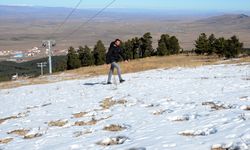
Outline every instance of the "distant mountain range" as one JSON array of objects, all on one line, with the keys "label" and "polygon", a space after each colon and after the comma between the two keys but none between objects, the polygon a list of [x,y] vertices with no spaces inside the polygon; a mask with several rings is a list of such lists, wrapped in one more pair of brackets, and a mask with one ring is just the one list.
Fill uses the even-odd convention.
[{"label": "distant mountain range", "polygon": [[238,26],[239,28],[243,28],[250,29],[250,17],[248,15],[242,14],[226,14],[228,15],[224,15],[212,17],[200,20],[198,22],[206,24],[215,25],[232,26]]},{"label": "distant mountain range", "polygon": [[[171,19],[179,19],[196,18],[196,19],[223,14],[223,12],[217,11],[208,11],[186,10],[174,10],[152,9],[136,9],[116,8],[110,8],[106,10],[100,15],[99,19],[105,17],[116,19],[132,20],[143,19],[160,19],[164,17],[164,18]],[[0,5],[0,15],[1,19],[23,19],[27,18],[32,19],[53,19],[51,18],[58,20],[63,19],[71,12],[72,8],[55,7],[51,7],[19,6],[8,6]],[[100,10],[100,9],[95,8],[92,9],[79,9],[73,14],[71,19],[78,19],[88,17],[94,14]],[[246,12],[249,13],[250,15],[250,12]]]},{"label": "distant mountain range", "polygon": [[[88,45],[93,46],[97,40],[102,40],[105,45],[109,45],[110,41],[118,37],[124,40],[137,36],[141,36],[147,32],[151,32],[153,37],[153,43],[155,48],[157,45],[157,41],[161,35],[166,33],[177,36],[179,38],[182,48],[187,49],[192,49],[194,41],[200,33],[204,32],[208,33],[216,33],[220,36],[224,36],[228,37],[233,35],[237,35],[244,40],[246,46],[250,47],[250,20],[250,12],[236,12],[229,14],[224,12],[216,11],[179,10],[133,9],[113,8],[109,8],[86,24],[83,24],[101,9],[78,9],[63,26],[63,27],[54,34],[52,38],[57,41],[57,49],[66,49],[70,46]],[[50,38],[50,34],[62,23],[65,18],[72,10],[72,8],[63,8],[23,6],[0,6],[0,50],[26,50],[33,47],[39,47],[42,40]],[[77,32],[65,41],[63,38],[77,28],[79,29]]]},{"label": "distant mountain range", "polygon": [[244,14],[224,14],[226,15],[216,16],[212,17],[201,20],[198,21],[203,21],[207,23],[222,22],[229,22],[227,21],[235,23],[234,21],[242,21],[249,20],[250,18],[248,15]]}]

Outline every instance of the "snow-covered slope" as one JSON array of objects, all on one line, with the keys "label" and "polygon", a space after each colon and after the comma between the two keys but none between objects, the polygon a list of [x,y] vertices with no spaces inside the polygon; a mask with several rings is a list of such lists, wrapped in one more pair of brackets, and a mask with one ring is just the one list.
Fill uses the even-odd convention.
[{"label": "snow-covered slope", "polygon": [[222,65],[208,66],[196,68],[184,68],[162,69],[124,75],[126,82],[122,84],[104,85],[107,76],[102,76],[81,80],[64,81],[58,83],[39,85],[35,85],[10,89],[0,90],[0,149],[3,150],[46,150],[50,149],[57,150],[68,150],[73,149],[80,150],[118,149],[157,150],[170,149],[179,150],[208,149],[222,147],[250,149],[250,64],[238,64],[236,65]]}]

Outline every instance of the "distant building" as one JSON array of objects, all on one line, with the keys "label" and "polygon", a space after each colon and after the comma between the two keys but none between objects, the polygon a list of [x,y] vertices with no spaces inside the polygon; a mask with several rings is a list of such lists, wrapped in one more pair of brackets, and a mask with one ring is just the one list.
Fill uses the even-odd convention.
[{"label": "distant building", "polygon": [[13,52],[11,57],[9,57],[11,58],[7,60],[9,61],[22,62],[25,56],[24,53],[20,52],[18,54],[18,51],[14,52]]},{"label": "distant building", "polygon": [[19,58],[23,58],[24,56],[24,54],[22,53],[18,53],[14,55],[13,58],[18,59]]},{"label": "distant building", "polygon": [[3,51],[0,51],[0,56],[4,56],[4,55]]}]

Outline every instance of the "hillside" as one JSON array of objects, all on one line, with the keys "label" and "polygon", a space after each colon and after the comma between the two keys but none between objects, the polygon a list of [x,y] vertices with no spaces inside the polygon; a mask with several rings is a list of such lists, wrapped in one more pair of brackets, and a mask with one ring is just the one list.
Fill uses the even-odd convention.
[{"label": "hillside", "polygon": [[[40,75],[41,73],[41,69],[37,67],[37,63],[46,62],[48,62],[48,58],[41,58],[43,59],[38,59],[31,61],[19,63],[13,62],[4,61],[0,62],[0,82],[5,81],[9,81],[13,75],[18,74],[19,76],[28,77],[36,77]],[[66,65],[67,60],[66,56],[54,56],[52,57],[53,61],[52,63],[53,67],[53,71],[55,72],[62,71],[66,69],[67,63]],[[48,66],[44,68],[44,73],[47,74],[48,72]]]},{"label": "hillside", "polygon": [[242,29],[250,29],[250,17],[248,15],[242,14],[236,14],[232,15],[228,14],[229,15],[224,15],[220,16],[212,17],[206,19],[200,20],[198,22],[206,24],[208,24],[216,26],[234,26],[235,28]]},{"label": "hillside", "polygon": [[61,150],[94,150],[99,149],[122,150],[149,150],[153,149],[157,150],[168,149],[179,150],[183,149],[188,150],[198,149],[202,150],[233,149],[248,150],[250,147],[250,105],[249,107],[250,96],[249,63],[241,63],[239,64],[225,64],[204,66],[193,68],[181,68],[183,67],[157,69],[149,71],[128,74],[124,75],[126,82],[122,84],[104,85],[107,76],[98,76],[85,79],[72,80],[40,85],[33,85],[9,89],[0,90],[0,149],[9,150],[31,150],[35,149],[44,150],[50,149]]},{"label": "hillside", "polygon": [[[250,61],[250,57],[241,58],[237,59],[223,60],[216,57],[199,56],[193,55],[188,56],[183,54],[184,55],[178,55],[159,57],[152,57],[141,59],[134,60],[127,62],[129,63],[123,62],[120,63],[123,73],[132,73],[149,70],[156,69],[166,68],[185,67],[183,68],[190,67],[197,67],[206,65],[219,64],[224,63],[222,64],[244,63],[242,62],[249,63]],[[38,84],[50,83],[68,80],[81,79],[85,79],[91,77],[102,75],[106,75],[109,69],[109,65],[105,65],[97,66],[83,67],[78,69],[54,73],[53,75],[49,75],[41,76],[34,78],[27,78],[29,79],[21,78],[17,81],[5,82],[0,82],[0,89],[12,88],[17,87],[29,85]],[[57,69],[61,69],[61,63],[63,64],[65,63],[62,58],[57,64]],[[41,73],[40,72],[39,68],[36,68],[36,63],[33,64],[33,69],[37,69],[37,74]],[[30,69],[32,70],[32,66]],[[28,70],[23,71],[24,72]]]}]

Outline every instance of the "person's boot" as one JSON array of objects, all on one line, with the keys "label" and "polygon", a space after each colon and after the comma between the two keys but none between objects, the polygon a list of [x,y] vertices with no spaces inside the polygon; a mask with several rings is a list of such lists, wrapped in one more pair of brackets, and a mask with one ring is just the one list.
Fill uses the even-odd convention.
[{"label": "person's boot", "polygon": [[120,82],[121,83],[125,82],[125,80],[123,79],[121,79]]},{"label": "person's boot", "polygon": [[107,84],[113,84],[111,82],[107,82]]}]

